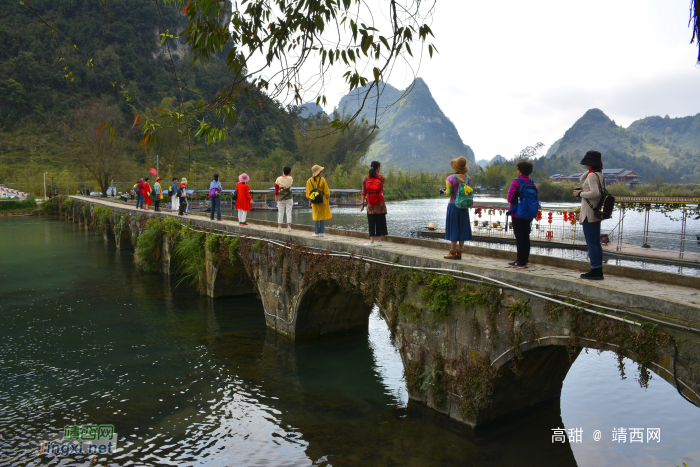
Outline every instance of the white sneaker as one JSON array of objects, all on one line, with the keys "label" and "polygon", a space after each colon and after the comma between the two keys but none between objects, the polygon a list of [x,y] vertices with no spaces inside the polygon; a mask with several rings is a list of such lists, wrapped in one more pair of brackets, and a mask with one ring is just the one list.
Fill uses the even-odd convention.
[{"label": "white sneaker", "polygon": [[293,228],[289,227],[288,226],[287,231],[292,231],[292,229]]},{"label": "white sneaker", "polygon": [[279,232],[281,232],[282,229],[280,228],[282,227],[278,227],[277,230]]},{"label": "white sneaker", "polygon": [[364,246],[366,246],[373,247],[377,245],[378,244],[372,243],[365,243]]},{"label": "white sneaker", "polygon": [[324,237],[324,233],[320,233],[322,234],[319,234],[319,236]]},{"label": "white sneaker", "polygon": [[381,242],[376,242],[375,245],[377,246],[381,246],[384,244]]},{"label": "white sneaker", "polygon": [[321,235],[319,234],[314,233],[313,235],[312,233],[312,237],[318,237]]}]

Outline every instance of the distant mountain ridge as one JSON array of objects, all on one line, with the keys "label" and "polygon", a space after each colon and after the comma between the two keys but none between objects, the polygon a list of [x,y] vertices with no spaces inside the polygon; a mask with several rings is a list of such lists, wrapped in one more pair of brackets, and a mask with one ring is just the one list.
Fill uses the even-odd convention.
[{"label": "distant mountain ridge", "polygon": [[568,174],[580,170],[579,161],[588,150],[602,151],[604,164],[615,164],[643,175],[643,180],[648,182],[660,176],[668,182],[691,183],[700,183],[700,115],[679,118],[661,117],[648,117],[635,121],[627,128],[618,125],[599,109],[590,109],[567,130],[562,138],[553,143],[544,158],[536,164],[536,170],[545,170],[551,175],[558,173]]},{"label": "distant mountain ridge", "polygon": [[357,89],[342,98],[338,106],[338,111],[343,115],[354,115],[366,95],[366,103],[359,116],[373,123],[376,115],[379,132],[366,157],[367,161],[378,160],[386,167],[391,166],[405,170],[424,170],[430,172],[444,172],[450,170],[449,160],[462,156],[466,158],[471,170],[476,170],[475,156],[471,148],[463,142],[455,126],[439,107],[423,79],[417,78],[410,89],[401,91],[386,83],[380,82],[378,96],[376,87],[367,95],[367,87]]},{"label": "distant mountain ridge", "polygon": [[545,157],[550,158],[555,154],[559,156],[578,157],[593,149],[603,152],[610,150],[620,151],[635,156],[646,156],[667,166],[684,153],[700,154],[700,115],[672,119],[668,117],[649,117],[635,121],[627,128],[618,125],[599,109],[590,109],[567,130],[562,138],[553,143]]},{"label": "distant mountain ridge", "polygon": [[478,165],[483,168],[494,163],[501,164],[507,161],[507,159],[499,154],[495,156],[490,160],[483,159],[476,161],[477,165]]}]

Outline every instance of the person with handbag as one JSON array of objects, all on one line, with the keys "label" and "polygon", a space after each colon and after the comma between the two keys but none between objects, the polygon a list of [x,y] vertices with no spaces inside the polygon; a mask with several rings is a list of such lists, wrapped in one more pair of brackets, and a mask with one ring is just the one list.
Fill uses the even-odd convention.
[{"label": "person with handbag", "polygon": [[[370,242],[363,245],[368,246],[378,246],[382,245],[382,236],[388,235],[386,219],[387,210],[383,194],[383,186],[386,178],[380,174],[381,164],[377,161],[372,161],[370,167],[369,174],[364,176],[362,184],[362,203],[361,212],[366,206],[369,228]],[[375,243],[375,237],[379,240]]]},{"label": "person with handbag", "polygon": [[588,273],[581,274],[581,279],[598,280],[603,280],[603,257],[600,232],[601,232],[601,220],[594,213],[595,207],[599,205],[605,181],[602,171],[603,167],[601,153],[597,151],[588,151],[580,163],[588,169],[580,178],[581,185],[574,190],[574,196],[582,199],[579,217],[579,222],[582,226],[583,231],[588,249],[591,269]]},{"label": "person with handbag", "polygon": [[292,186],[293,184],[293,179],[291,175],[291,167],[287,166],[283,168],[283,175],[277,178],[275,182],[275,195],[278,211],[278,231],[281,231],[285,213],[286,211],[287,221],[287,230],[291,232],[292,220],[293,198]]},{"label": "person with handbag", "polygon": [[314,237],[323,236],[325,231],[325,220],[331,219],[330,202],[330,191],[326,181],[321,175],[324,168],[315,164],[312,168],[312,177],[307,180],[306,189],[306,197],[311,200],[312,212],[312,216],[314,223]]},{"label": "person with handbag", "polygon": [[451,242],[451,247],[448,255],[444,256],[445,259],[461,260],[464,241],[472,240],[472,234],[468,207],[462,208],[458,208],[455,204],[458,193],[470,184],[470,178],[466,175],[468,172],[467,160],[463,156],[450,161],[451,168],[455,173],[446,177],[446,188],[439,191],[450,198],[447,209],[445,233],[445,239]]},{"label": "person with handbag", "polygon": [[156,181],[154,185],[153,189],[155,196],[155,211],[160,212],[160,204],[163,196],[162,192],[162,188],[159,182],[163,179],[161,177],[157,177]]},{"label": "person with handbag", "polygon": [[238,211],[238,215],[239,225],[247,226],[248,225],[246,221],[247,215],[251,210],[252,197],[247,182],[251,179],[246,173],[242,173],[239,177],[239,182],[236,187],[236,202],[235,206]]},{"label": "person with handbag", "polygon": [[219,180],[219,174],[214,174],[213,180],[210,184],[209,196],[210,200],[210,220],[214,220],[214,212],[216,209],[217,219],[219,221],[221,221],[221,198],[222,186]]}]

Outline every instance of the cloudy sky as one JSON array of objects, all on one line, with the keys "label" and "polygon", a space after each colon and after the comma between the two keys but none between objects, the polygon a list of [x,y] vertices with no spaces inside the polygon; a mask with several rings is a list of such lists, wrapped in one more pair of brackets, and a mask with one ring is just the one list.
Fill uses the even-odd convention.
[{"label": "cloudy sky", "polygon": [[[478,159],[489,159],[498,154],[511,158],[526,146],[541,142],[547,148],[590,108],[599,108],[618,123],[626,126],[638,118],[655,115],[678,117],[700,113],[700,67],[696,66],[697,49],[689,43],[689,0],[591,0],[584,2],[553,0],[508,1],[438,0],[432,26],[436,36],[434,42],[440,53],[431,60],[424,60],[418,73],[426,82],[441,109],[455,124],[464,142],[473,148]],[[326,90],[330,111],[344,92],[342,80],[335,80]],[[412,78],[412,74],[397,68],[388,81],[402,90]]]}]

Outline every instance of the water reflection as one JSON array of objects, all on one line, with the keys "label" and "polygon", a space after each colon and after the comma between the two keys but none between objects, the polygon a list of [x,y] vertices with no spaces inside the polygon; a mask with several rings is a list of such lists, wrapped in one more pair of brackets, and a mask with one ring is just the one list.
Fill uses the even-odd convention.
[{"label": "water reflection", "polygon": [[[4,241],[0,243],[0,299],[0,465],[33,465],[57,463],[51,456],[34,456],[40,440],[61,434],[64,425],[114,424],[120,436],[120,453],[99,462],[112,465],[392,465],[567,466],[672,463],[696,455],[700,424],[696,415],[665,381],[654,380],[646,393],[630,378],[619,382],[614,360],[607,355],[581,354],[566,377],[561,405],[552,403],[529,414],[474,431],[406,398],[400,358],[378,313],[372,313],[368,332],[295,343],[266,329],[261,303],[254,297],[210,300],[165,275],[140,273],[133,265],[132,253],[104,247],[103,238],[81,232],[74,224],[56,219],[0,220]],[[574,446],[551,443],[551,429],[582,426],[587,434],[592,427],[643,422],[663,427],[663,448],[586,443]],[[71,455],[63,463],[87,465],[86,456]]]}]

